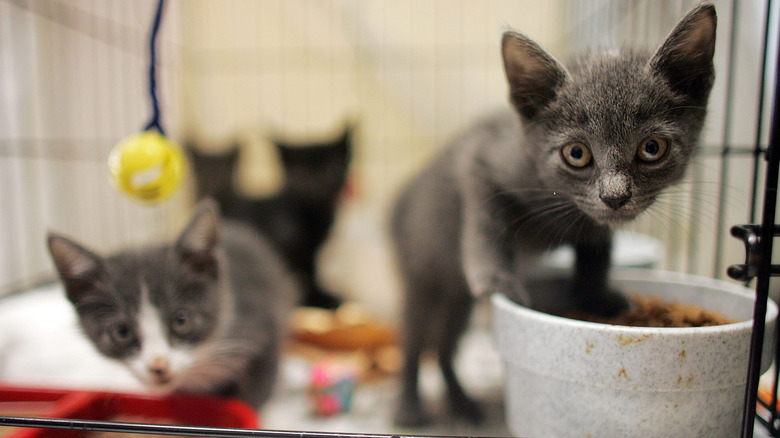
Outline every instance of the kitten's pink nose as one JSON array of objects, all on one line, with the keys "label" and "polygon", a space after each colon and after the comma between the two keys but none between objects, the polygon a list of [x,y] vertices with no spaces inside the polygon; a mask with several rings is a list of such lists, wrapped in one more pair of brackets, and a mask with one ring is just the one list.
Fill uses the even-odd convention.
[{"label": "kitten's pink nose", "polygon": [[152,376],[156,383],[161,384],[167,383],[171,378],[170,362],[166,358],[162,357],[158,357],[153,360],[148,366],[148,370],[151,376]]}]

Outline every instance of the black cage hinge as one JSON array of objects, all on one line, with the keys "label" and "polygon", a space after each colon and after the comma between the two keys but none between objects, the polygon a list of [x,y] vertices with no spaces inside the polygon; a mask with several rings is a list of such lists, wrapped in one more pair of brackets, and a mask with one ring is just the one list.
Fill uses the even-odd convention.
[{"label": "black cage hinge", "polygon": [[[738,281],[747,282],[758,276],[761,259],[761,225],[755,224],[748,224],[744,225],[736,225],[731,228],[731,235],[745,242],[746,252],[746,260],[745,264],[737,264],[729,266],[727,270],[728,277]],[[770,265],[770,276],[780,276],[780,265]],[[773,235],[780,236],[780,226],[774,224]]]}]

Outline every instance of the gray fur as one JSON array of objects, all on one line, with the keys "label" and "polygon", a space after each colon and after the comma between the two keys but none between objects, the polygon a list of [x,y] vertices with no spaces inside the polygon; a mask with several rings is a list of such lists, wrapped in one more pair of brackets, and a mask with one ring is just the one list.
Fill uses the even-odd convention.
[{"label": "gray fur", "polygon": [[[170,344],[192,352],[194,360],[190,367],[160,385],[160,389],[178,392],[192,392],[236,396],[258,407],[270,396],[274,385],[281,347],[289,312],[297,299],[298,289],[285,267],[266,241],[249,227],[225,221],[220,223],[214,202],[201,202],[190,223],[174,243],[123,251],[105,258],[61,235],[49,233],[48,246],[69,299],[75,307],[85,334],[103,355],[126,363],[139,355],[144,343],[139,318],[143,289],[148,290],[149,300],[161,316]],[[189,325],[186,333],[177,333],[173,327],[174,321],[183,310]],[[117,343],[118,332],[123,340]]]},{"label": "gray fur", "polygon": [[[570,289],[559,297],[584,310],[605,314],[616,313],[628,304],[621,294],[608,288],[612,228],[630,221],[647,209],[662,190],[679,181],[695,154],[714,77],[713,62],[716,19],[713,5],[703,3],[687,14],[655,53],[639,50],[585,53],[570,60],[565,66],[524,35],[511,31],[503,36],[502,51],[514,111],[488,116],[453,141],[400,195],[392,220],[392,235],[406,292],[402,391],[396,422],[407,426],[428,420],[417,390],[419,359],[424,350],[436,349],[452,409],[459,415],[478,422],[482,415],[476,403],[465,394],[452,368],[452,360],[475,299],[499,290],[525,305],[534,305],[522,287],[522,273],[541,251],[565,244],[575,247],[576,259]],[[573,142],[586,146],[593,157],[589,164],[580,168],[567,164],[562,155]],[[584,156],[580,147],[569,158]],[[646,162],[647,155],[661,159]]]}]

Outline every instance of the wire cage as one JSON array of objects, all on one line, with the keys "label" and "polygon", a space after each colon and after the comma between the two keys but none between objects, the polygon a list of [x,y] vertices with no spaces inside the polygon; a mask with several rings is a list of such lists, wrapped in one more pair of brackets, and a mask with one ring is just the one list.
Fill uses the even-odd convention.
[{"label": "wire cage", "polygon": [[[773,102],[771,135],[766,153],[767,169],[766,169],[762,220],[760,226],[752,225],[735,226],[732,230],[732,234],[745,242],[748,259],[752,258],[753,262],[748,261],[744,264],[729,267],[729,274],[732,278],[743,281],[750,281],[753,277],[757,277],[756,292],[757,294],[748,378],[748,385],[746,389],[742,436],[748,437],[753,435],[752,420],[756,414],[756,404],[763,408],[756,417],[772,436],[780,434],[778,419],[778,387],[780,374],[775,370],[773,376],[773,384],[769,396],[759,396],[758,386],[759,382],[758,369],[762,354],[760,346],[765,333],[763,313],[766,309],[766,304],[769,297],[770,277],[778,275],[777,266],[772,264],[772,241],[779,231],[775,221],[775,214],[777,199],[778,171],[778,141],[780,118],[780,88],[776,84]],[[775,344],[775,364],[780,356],[780,346]],[[780,342],[780,338],[775,337],[776,342]],[[769,44],[765,44],[765,53]]]},{"label": "wire cage", "polygon": [[[748,258],[753,260],[741,265],[734,265],[729,268],[729,276],[735,279],[749,282],[755,275],[757,279],[756,292],[757,293],[748,377],[743,418],[742,437],[753,436],[753,416],[767,429],[771,436],[778,436],[778,405],[777,401],[778,375],[776,370],[773,377],[774,385],[769,397],[758,397],[759,374],[758,369],[761,359],[761,347],[765,329],[764,317],[769,296],[769,285],[770,277],[778,274],[774,271],[776,266],[771,264],[772,254],[772,241],[778,230],[775,224],[775,214],[777,198],[778,170],[777,141],[780,110],[780,87],[776,87],[773,102],[773,115],[771,133],[768,148],[765,153],[767,162],[762,221],[760,226],[751,225],[735,226],[731,233],[745,242]],[[756,403],[764,410],[756,416]],[[769,25],[767,24],[765,33],[769,34]],[[766,63],[767,43],[764,47]],[[775,344],[776,356],[780,350]],[[766,22],[769,23],[769,11]],[[778,343],[780,338],[775,338]]]},{"label": "wire cage", "polygon": [[[654,45],[695,0],[502,1],[454,0],[431,2],[362,0],[234,0],[222,2],[170,0],[161,34],[159,68],[164,121],[172,138],[195,139],[216,150],[238,131],[256,141],[258,131],[276,130],[320,134],[353,117],[360,121],[359,144],[352,173],[360,188],[354,211],[382,217],[400,184],[467,121],[507,100],[497,47],[502,26],[521,28],[558,56],[594,46]],[[127,134],[138,131],[149,112],[145,96],[146,38],[156,0],[135,2],[92,0],[0,0],[0,205],[6,206],[0,217],[0,295],[15,294],[52,279],[52,271],[40,242],[45,228],[56,227],[105,248],[161,239],[180,229],[182,213],[189,207],[191,187],[158,208],[139,207],[121,197],[105,182],[105,159],[111,146]],[[757,297],[748,386],[745,395],[742,436],[780,436],[777,366],[769,375],[769,391],[760,390],[759,364],[764,333],[763,318],[768,298],[778,296],[771,280],[780,270],[773,262],[773,237],[780,233],[775,217],[780,143],[780,93],[775,81],[780,67],[777,1],[747,2],[716,0],[719,22],[716,56],[717,78],[701,155],[684,184],[669,195],[663,212],[636,222],[630,229],[662,239],[666,252],[657,267],[756,284]],[[0,417],[0,426],[12,426],[205,436],[329,437],[380,437],[401,435],[270,431],[122,423],[68,419]],[[389,285],[368,296],[381,312],[394,292]],[[339,285],[350,292],[365,289],[365,280],[355,279]],[[780,362],[780,348],[775,348],[775,363]],[[743,251],[748,261],[738,265]]]}]

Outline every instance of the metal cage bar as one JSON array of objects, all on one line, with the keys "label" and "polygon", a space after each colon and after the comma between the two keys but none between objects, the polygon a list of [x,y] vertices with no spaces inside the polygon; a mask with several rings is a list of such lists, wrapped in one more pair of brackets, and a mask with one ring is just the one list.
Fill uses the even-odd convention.
[{"label": "metal cage bar", "polygon": [[[765,319],[769,297],[769,283],[772,276],[780,275],[780,266],[772,264],[771,260],[774,236],[780,235],[780,228],[774,223],[777,204],[778,170],[780,166],[780,104],[780,88],[775,82],[770,137],[766,156],[767,164],[764,191],[762,222],[760,226],[751,225],[734,227],[731,233],[745,241],[747,257],[745,265],[733,266],[729,269],[729,275],[733,278],[744,281],[757,277],[753,332],[751,338],[750,357],[741,433],[742,438],[749,438],[753,436],[756,417],[766,427],[772,436],[777,436],[777,374],[775,374],[775,383],[771,402],[762,404],[768,411],[767,419],[756,415],[756,405],[758,401],[758,389],[761,373],[760,369],[765,332]],[[768,26],[771,4],[767,4],[767,24]],[[780,69],[780,56],[775,60]],[[780,350],[776,344],[775,351]]]}]

